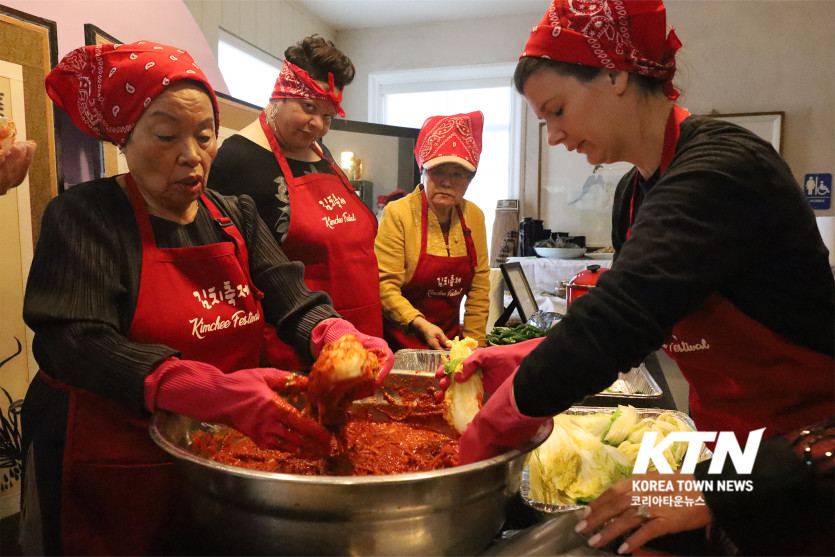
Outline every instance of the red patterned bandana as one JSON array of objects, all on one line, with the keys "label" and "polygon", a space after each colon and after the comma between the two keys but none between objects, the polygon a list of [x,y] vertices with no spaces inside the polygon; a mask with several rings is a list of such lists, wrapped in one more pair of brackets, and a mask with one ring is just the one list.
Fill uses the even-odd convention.
[{"label": "red patterned bandana", "polygon": [[674,99],[680,95],[671,84],[676,70],[675,53],[682,46],[673,29],[667,35],[665,9],[661,0],[554,0],[541,21],[533,30],[521,56],[541,57],[566,62],[626,71],[659,79],[665,82],[665,92],[669,98]]},{"label": "red patterned bandana", "polygon": [[173,82],[184,79],[194,80],[204,85],[213,104],[216,133],[219,125],[218,104],[213,90],[207,78],[186,51],[148,41],[140,41],[135,43],[122,45],[105,44],[82,47],[71,51],[46,77],[46,91],[50,98],[69,115],[74,124],[84,132],[98,139],[123,146],[139,118],[154,98]]},{"label": "red patterned bandana", "polygon": [[473,172],[477,169],[482,149],[483,113],[479,111],[469,113],[446,116],[434,116],[427,119],[420,130],[415,149],[416,160],[419,168],[430,168],[439,164],[453,162],[461,165]]},{"label": "red patterned bandana", "polygon": [[335,93],[334,81],[332,73],[328,73],[329,90],[325,91],[319,85],[306,71],[285,60],[274,87],[270,100],[285,98],[324,100],[333,104],[340,117],[344,117],[345,113],[340,105],[342,98],[342,92]]}]

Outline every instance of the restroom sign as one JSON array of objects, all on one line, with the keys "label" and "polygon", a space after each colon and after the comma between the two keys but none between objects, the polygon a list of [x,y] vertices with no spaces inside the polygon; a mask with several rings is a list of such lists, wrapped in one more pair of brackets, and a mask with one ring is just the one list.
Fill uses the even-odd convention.
[{"label": "restroom sign", "polygon": [[820,174],[806,174],[804,179],[803,188],[805,194],[812,208],[816,210],[822,210],[829,209],[831,205],[832,189],[832,173],[822,173]]}]

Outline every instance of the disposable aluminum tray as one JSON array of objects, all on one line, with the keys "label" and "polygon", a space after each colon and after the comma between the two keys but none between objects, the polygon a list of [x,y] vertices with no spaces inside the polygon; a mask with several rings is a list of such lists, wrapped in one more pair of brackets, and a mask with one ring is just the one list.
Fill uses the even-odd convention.
[{"label": "disposable aluminum tray", "polygon": [[443,356],[448,355],[448,352],[444,351],[424,349],[402,349],[395,352],[395,359],[392,371],[393,373],[402,372],[417,374],[429,374],[434,375],[438,367],[444,363]]},{"label": "disposable aluminum tray", "polygon": [[[530,493],[530,479],[529,466],[526,464],[523,470],[520,487],[520,495],[524,502],[529,506],[547,515],[563,513],[583,508],[586,505],[557,505],[535,500]],[[692,430],[696,431],[695,424],[688,415],[678,411],[653,408],[636,408],[639,419],[650,418],[656,418],[664,413],[669,412],[686,423]],[[574,406],[565,411],[564,414],[573,415],[582,415],[598,413],[612,414],[618,409],[614,407]],[[703,446],[699,461],[712,457],[711,451]]]},{"label": "disposable aluminum tray", "polygon": [[662,397],[663,392],[643,362],[638,367],[634,367],[628,372],[619,374],[619,377],[610,387],[594,396],[603,396],[625,398],[653,399]]},{"label": "disposable aluminum tray", "polygon": [[[619,374],[619,378],[607,389],[594,396],[603,396],[625,398],[654,399],[662,397],[663,392],[643,363],[627,372]],[[395,354],[395,360],[392,371],[394,373],[403,372],[420,374],[425,373],[434,375],[437,368],[444,363],[443,356],[449,352],[435,350],[421,349],[400,349]]]}]

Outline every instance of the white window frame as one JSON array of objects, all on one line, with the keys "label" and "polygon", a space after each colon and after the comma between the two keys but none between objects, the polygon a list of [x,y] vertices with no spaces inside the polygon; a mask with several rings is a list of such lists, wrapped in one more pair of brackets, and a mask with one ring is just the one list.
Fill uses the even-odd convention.
[{"label": "white window frame", "polygon": [[[373,72],[369,74],[368,114],[369,122],[376,123],[385,123],[386,105],[385,100],[387,94],[408,93],[422,91],[439,91],[510,86],[514,90],[512,80],[516,65],[515,63],[506,63],[451,67],[423,68],[393,71]],[[525,115],[524,108],[524,98],[520,95],[511,93],[509,172],[509,198],[519,198],[521,189],[522,177],[523,128]]]},{"label": "white window frame", "polygon": [[268,52],[263,50],[230,32],[222,27],[218,27],[218,41],[222,41],[227,43],[253,57],[280,70],[283,65],[283,59],[276,57]]}]

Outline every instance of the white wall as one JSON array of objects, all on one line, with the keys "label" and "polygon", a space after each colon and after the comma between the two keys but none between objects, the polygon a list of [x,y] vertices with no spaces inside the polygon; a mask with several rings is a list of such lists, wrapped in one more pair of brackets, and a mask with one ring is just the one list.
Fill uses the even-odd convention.
[{"label": "white wall", "polygon": [[335,33],[333,29],[302,8],[287,0],[184,0],[204,34],[217,58],[218,27],[220,27],[279,59],[283,59],[283,54],[286,48],[307,36],[317,33],[327,39],[333,40]]},{"label": "white wall", "polygon": [[354,82],[345,90],[343,104],[349,119],[366,121],[367,117],[368,75],[373,72],[436,67],[451,67],[484,64],[515,63],[524,47],[532,26],[536,24],[541,15],[528,14],[499,18],[485,18],[462,21],[450,21],[402,26],[338,31],[336,45],[352,59],[357,72]]},{"label": "white wall", "polygon": [[197,24],[182,0],[155,0],[151,2],[128,0],[3,0],[2,4],[22,12],[55,21],[57,25],[59,59],[72,50],[84,45],[84,23],[93,24],[122,42],[135,42],[143,39],[178,47],[187,50],[204,72],[214,88],[227,93],[226,85],[217,67],[216,58]]},{"label": "white wall", "polygon": [[[668,22],[674,26],[684,45],[678,57],[680,67],[677,82],[684,92],[679,102],[693,113],[707,113],[713,110],[724,113],[785,111],[784,154],[799,181],[808,173],[835,173],[835,34],[831,31],[835,17],[835,2],[807,0],[670,0],[668,4]],[[350,119],[365,120],[367,115],[368,73],[415,68],[455,66],[517,61],[532,28],[543,14],[530,14],[510,17],[464,20],[377,29],[344,30],[337,33],[336,44],[350,56],[357,69],[357,78],[346,91],[344,106]],[[523,214],[534,215],[536,210],[537,148],[536,121],[529,117],[523,154]],[[835,207],[817,214],[835,214]]]}]

